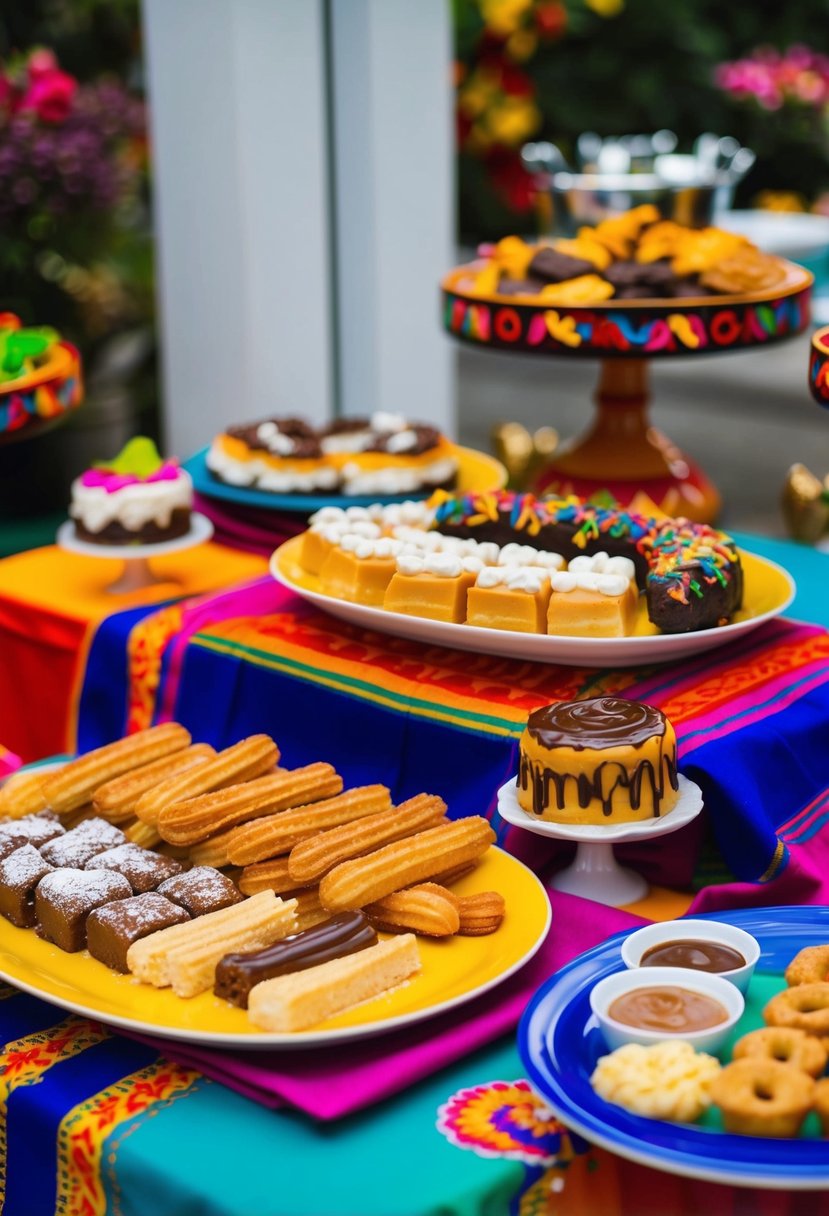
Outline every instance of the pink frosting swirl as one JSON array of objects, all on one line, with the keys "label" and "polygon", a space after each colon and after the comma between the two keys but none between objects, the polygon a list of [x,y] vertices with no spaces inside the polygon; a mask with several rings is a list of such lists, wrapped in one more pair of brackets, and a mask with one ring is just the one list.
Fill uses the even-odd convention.
[{"label": "pink frosting swirl", "polygon": [[80,481],[83,486],[93,488],[102,488],[108,493],[114,493],[131,485],[176,480],[180,475],[179,465],[173,460],[166,460],[160,467],[148,476],[143,478],[133,474],[122,474],[106,469],[92,468],[85,471],[81,476]]}]

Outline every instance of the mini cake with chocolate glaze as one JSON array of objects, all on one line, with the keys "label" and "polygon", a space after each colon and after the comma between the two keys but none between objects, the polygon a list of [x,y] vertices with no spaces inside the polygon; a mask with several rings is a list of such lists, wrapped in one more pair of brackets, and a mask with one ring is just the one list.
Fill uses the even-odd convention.
[{"label": "mini cake with chocolate glaze", "polygon": [[189,474],[173,460],[161,458],[152,439],[138,437],[131,440],[113,461],[96,463],[72,483],[70,512],[78,538],[87,542],[106,545],[161,543],[184,535],[190,530],[193,489]]},{"label": "mini cake with chocolate glaze", "polygon": [[531,713],[520,742],[520,760],[517,792],[519,804],[530,816],[558,823],[603,825],[649,819],[670,813],[678,798],[676,737],[672,726],[659,709],[637,702],[608,696],[545,706]]},{"label": "mini cake with chocolate glaze", "polygon": [[315,428],[302,419],[277,417],[239,426],[232,426],[214,440],[207,457],[207,466],[214,477],[229,484],[284,494],[334,492],[346,495],[396,495],[454,485],[458,464],[454,446],[432,425],[409,422],[397,415],[378,412],[369,417],[341,418],[322,428]]}]

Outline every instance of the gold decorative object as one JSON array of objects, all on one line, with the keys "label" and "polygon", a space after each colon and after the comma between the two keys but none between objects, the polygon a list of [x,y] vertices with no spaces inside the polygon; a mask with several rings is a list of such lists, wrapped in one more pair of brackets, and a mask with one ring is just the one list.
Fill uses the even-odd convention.
[{"label": "gold decorative object", "polygon": [[559,440],[558,432],[551,426],[541,427],[532,434],[518,422],[501,422],[494,426],[491,433],[491,440],[495,455],[506,467],[508,474],[508,485],[510,489],[523,490],[529,488],[538,469],[548,461],[558,446]]},{"label": "gold decorative object", "polygon": [[813,544],[829,532],[829,474],[822,481],[802,464],[798,463],[790,467],[781,497],[781,507],[788,532],[796,540]]}]

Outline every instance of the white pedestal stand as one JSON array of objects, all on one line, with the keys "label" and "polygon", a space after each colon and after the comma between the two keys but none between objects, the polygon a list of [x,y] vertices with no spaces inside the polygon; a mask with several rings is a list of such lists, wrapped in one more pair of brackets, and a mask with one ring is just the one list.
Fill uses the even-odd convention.
[{"label": "white pedestal stand", "polygon": [[175,581],[168,576],[160,577],[155,574],[150,565],[150,558],[190,548],[209,540],[213,534],[213,525],[207,517],[197,513],[192,513],[190,530],[186,534],[171,540],[154,544],[130,545],[105,545],[84,541],[77,536],[75,526],[71,520],[61,525],[56,536],[56,545],[67,551],[97,558],[117,559],[123,561],[123,568],[117,579],[106,588],[108,593],[117,595],[131,593],[159,583],[171,583]]},{"label": "white pedestal stand", "polygon": [[577,842],[575,861],[555,875],[550,884],[553,888],[610,906],[619,907],[638,901],[648,893],[648,884],[639,874],[618,864],[613,850],[616,843],[659,837],[675,831],[692,821],[703,809],[702,792],[696,784],[679,775],[679,800],[667,815],[642,821],[605,825],[565,825],[535,818],[520,806],[517,796],[517,781],[513,780],[498,791],[498,811],[502,818],[512,825],[546,837]]}]

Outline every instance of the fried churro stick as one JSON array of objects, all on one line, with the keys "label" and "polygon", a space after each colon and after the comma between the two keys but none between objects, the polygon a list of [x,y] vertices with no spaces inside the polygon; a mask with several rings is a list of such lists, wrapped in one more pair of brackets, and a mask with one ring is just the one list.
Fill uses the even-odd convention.
[{"label": "fried churro stick", "polygon": [[407,931],[426,936],[439,937],[451,936],[457,932],[460,926],[457,898],[444,888],[434,883],[424,883],[388,895],[364,908],[365,913],[376,927],[389,932]]},{"label": "fried churro stick", "polygon": [[412,835],[442,822],[447,808],[445,802],[437,796],[421,794],[386,812],[366,817],[354,822],[323,832],[296,845],[289,854],[289,874],[299,882],[311,882],[316,880],[340,863],[372,852],[382,846]]},{"label": "fried churro stick", "polygon": [[159,815],[157,826],[163,838],[173,844],[191,845],[228,828],[265,814],[331,796],[342,789],[342,780],[331,765],[319,762],[291,771],[268,775],[249,782],[168,806]]},{"label": "fried churro stick", "polygon": [[288,857],[284,856],[248,866],[243,870],[238,884],[241,891],[248,896],[263,890],[269,889],[280,895],[293,892],[315,884],[301,884],[290,876],[288,868]]},{"label": "fried churro stick", "polygon": [[228,867],[230,863],[227,852],[227,848],[231,833],[235,829],[228,829],[188,848],[188,856],[194,865],[205,865],[220,869]]},{"label": "fried churro stick", "polygon": [[144,822],[155,826],[161,811],[170,805],[261,776],[276,764],[280,755],[278,747],[268,735],[260,734],[246,738],[216,754],[212,760],[162,782],[142,795],[135,806],[135,814]]},{"label": "fried churro stick", "polygon": [[296,931],[300,931],[320,923],[330,918],[331,913],[320,904],[318,885],[307,889],[295,891],[290,897],[296,904],[296,916],[297,926]]},{"label": "fried churro stick", "polygon": [[85,754],[44,779],[42,789],[48,805],[59,814],[67,813],[80,807],[91,800],[94,793],[101,785],[126,772],[188,747],[191,741],[190,733],[178,723],[168,723],[144,730]]},{"label": "fried churro stick", "polygon": [[161,843],[161,838],[156,829],[136,819],[121,824],[121,828],[127,840],[148,849],[154,848]]},{"label": "fried churro stick", "polygon": [[331,911],[353,910],[374,902],[395,891],[425,880],[437,871],[453,868],[480,856],[495,841],[495,834],[487,821],[480,817],[470,817],[436,827],[385,846],[363,857],[341,863],[323,877],[320,886],[320,900]]},{"label": "fried churro stick", "polygon": [[477,859],[430,876],[430,881],[445,888],[451,887],[452,884],[474,871],[478,863]]},{"label": "fried churro stick", "polygon": [[92,800],[96,813],[112,822],[118,823],[135,816],[135,807],[141,795],[161,782],[188,770],[216,756],[215,749],[207,744],[196,744],[131,771],[104,784],[95,791]]},{"label": "fried churro stick", "polygon": [[228,855],[235,864],[249,865],[288,852],[297,844],[318,832],[352,822],[361,818],[391,809],[390,790],[382,785],[371,785],[352,789],[327,800],[304,806],[299,806],[279,814],[260,819],[236,829],[230,843]]},{"label": "fried churro stick", "polygon": [[506,907],[504,897],[498,892],[491,891],[465,896],[455,896],[460,920],[458,932],[460,936],[484,936],[495,932],[500,926],[504,918]]},{"label": "fried churro stick", "polygon": [[248,1010],[252,1022],[263,1029],[275,1032],[299,1031],[315,1025],[333,1015],[390,989],[420,971],[420,961],[416,941],[413,935],[406,934],[348,956],[330,961],[307,970],[269,980],[254,986],[250,992]]},{"label": "fried churro stick", "polygon": [[48,774],[36,770],[29,772],[16,773],[9,777],[0,793],[0,817],[20,818],[26,815],[39,813],[47,808],[48,804],[41,785]]},{"label": "fried churro stick", "polygon": [[171,928],[160,930],[134,943],[127,952],[127,965],[136,978],[157,987],[171,986],[178,996],[189,997],[212,987],[215,965],[224,954],[262,948],[296,930],[295,902],[279,900],[272,892],[262,892],[249,899]]}]

